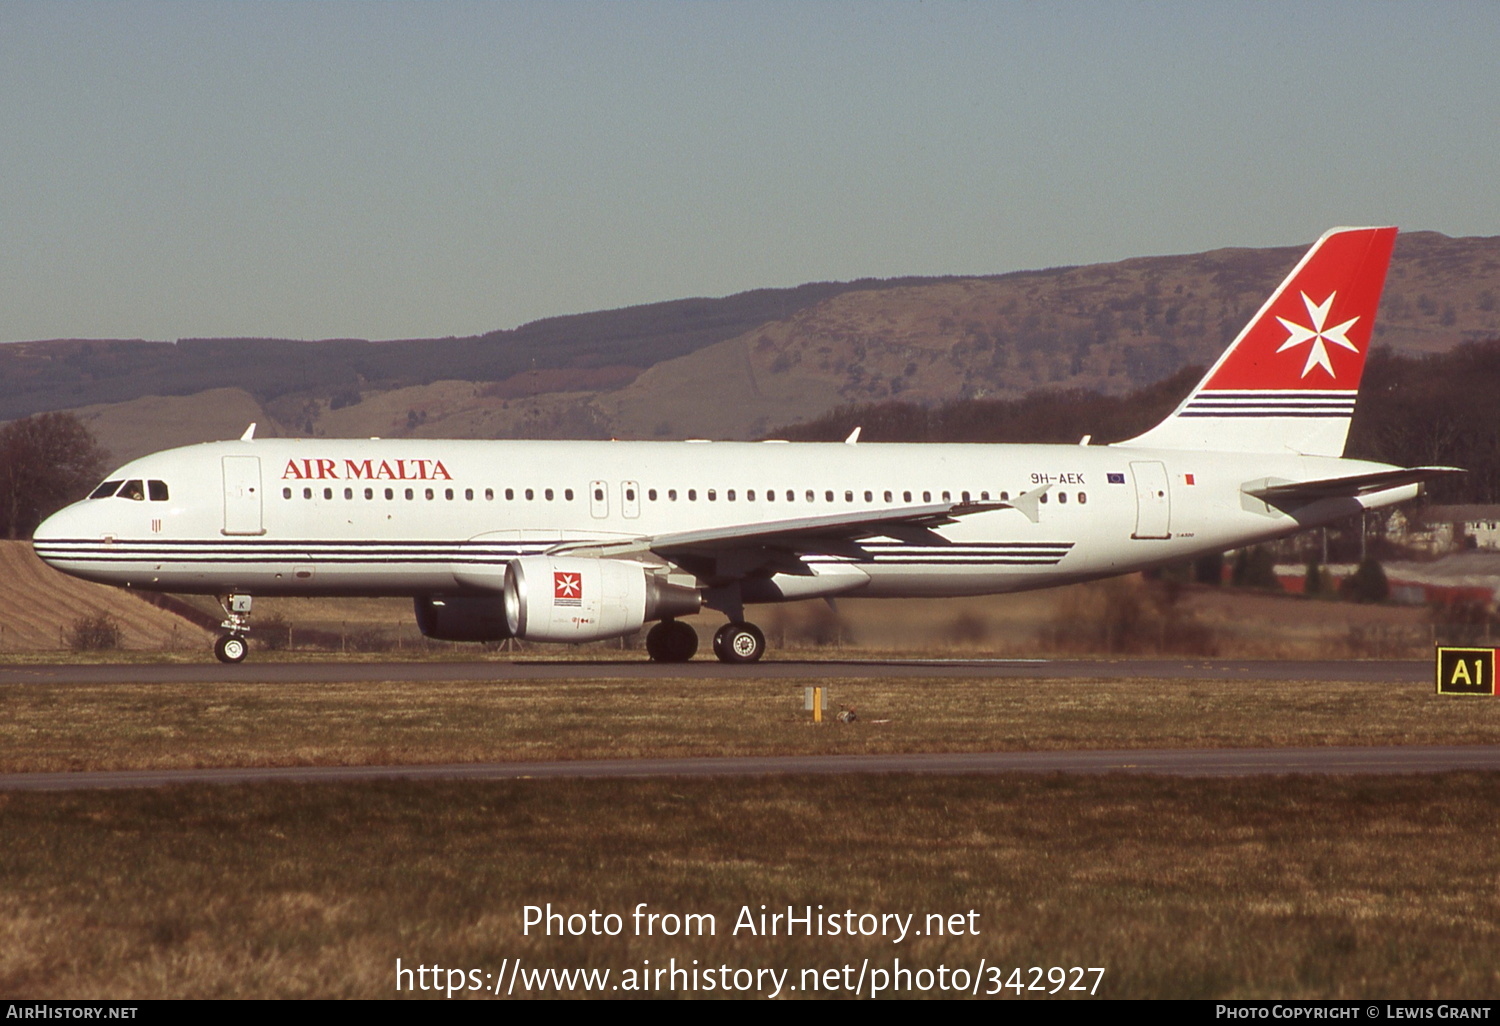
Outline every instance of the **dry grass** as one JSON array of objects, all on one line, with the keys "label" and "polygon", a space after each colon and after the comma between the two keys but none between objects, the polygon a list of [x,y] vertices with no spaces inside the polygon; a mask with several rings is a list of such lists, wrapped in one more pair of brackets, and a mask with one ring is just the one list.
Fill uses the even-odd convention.
[{"label": "dry grass", "polygon": [[[1500,703],[1435,696],[1429,684],[1101,679],[1064,680],[915,678],[895,680],[720,681],[684,680],[309,684],[17,685],[0,689],[0,772],[220,766],[381,764],[631,757],[1168,747],[1500,743]],[[851,705],[861,718],[855,724],[813,726],[801,711],[804,683],[830,686],[833,706]]]},{"label": "dry grass", "polygon": [[[10,997],[393,997],[395,961],[495,972],[508,957],[533,967],[639,969],[644,960],[790,969],[904,965],[1106,966],[1102,997],[1494,998],[1500,991],[1500,858],[1493,843],[1500,793],[1496,775],[1452,776],[1187,781],[1130,777],[927,777],[210,787],[128,792],[0,795],[0,992]],[[876,938],[760,938],[729,935],[740,905],[909,913],[978,911],[979,937],[910,939],[899,946]],[[641,900],[659,912],[714,912],[718,934],[698,939],[522,937],[522,905],[627,914]]]}]

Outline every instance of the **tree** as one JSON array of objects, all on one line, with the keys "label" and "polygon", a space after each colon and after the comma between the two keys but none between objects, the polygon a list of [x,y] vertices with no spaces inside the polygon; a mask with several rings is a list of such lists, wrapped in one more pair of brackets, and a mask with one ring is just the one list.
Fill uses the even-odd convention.
[{"label": "tree", "polygon": [[13,421],[0,428],[0,530],[9,538],[29,537],[39,523],[62,506],[84,497],[98,480],[107,458],[86,426],[73,413],[48,412]]}]

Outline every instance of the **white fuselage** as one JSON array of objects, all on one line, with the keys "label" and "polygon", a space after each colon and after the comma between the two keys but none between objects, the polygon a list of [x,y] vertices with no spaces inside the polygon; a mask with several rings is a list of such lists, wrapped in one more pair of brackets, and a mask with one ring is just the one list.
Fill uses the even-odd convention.
[{"label": "white fuselage", "polygon": [[836,594],[879,596],[954,596],[1022,590],[1117,574],[1269,539],[1418,494],[1415,484],[1302,507],[1294,517],[1244,494],[1248,485],[1329,478],[1386,469],[1383,465],[1323,457],[1141,449],[1127,446],[266,439],[197,445],[144,456],[110,475],[113,480],[161,483],[167,498],[114,496],[77,502],[48,519],[34,536],[37,553],[60,570],[92,580],[138,588],[191,593],[282,595],[435,595],[498,590],[507,562],[572,543],[661,537],[673,533],[951,501],[1007,501],[1047,486],[1031,517],[1016,507],[969,514],[920,537],[901,531],[861,538],[855,551],[804,553],[802,574],[776,574],[777,588],[745,591],[748,602]]}]

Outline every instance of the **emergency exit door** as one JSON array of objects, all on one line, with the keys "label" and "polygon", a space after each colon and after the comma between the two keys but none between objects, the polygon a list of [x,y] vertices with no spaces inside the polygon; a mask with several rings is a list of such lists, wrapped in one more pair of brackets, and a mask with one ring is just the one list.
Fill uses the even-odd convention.
[{"label": "emergency exit door", "polygon": [[1130,469],[1135,487],[1137,503],[1137,516],[1136,527],[1132,537],[1138,539],[1167,539],[1171,537],[1170,518],[1170,493],[1167,473],[1163,463],[1156,461],[1130,462]]},{"label": "emergency exit door", "polygon": [[224,456],[222,460],[224,511],[223,534],[228,535],[264,535],[260,459],[255,456]]}]

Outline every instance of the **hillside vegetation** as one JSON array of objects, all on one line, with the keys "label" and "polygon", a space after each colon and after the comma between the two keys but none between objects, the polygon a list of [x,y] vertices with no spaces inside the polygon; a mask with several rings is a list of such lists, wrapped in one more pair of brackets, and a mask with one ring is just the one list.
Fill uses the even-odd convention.
[{"label": "hillside vegetation", "polygon": [[[185,340],[176,344],[137,342],[45,342],[0,346],[0,418],[56,407],[79,411],[121,460],[168,445],[237,435],[254,419],[263,434],[509,438],[752,438],[853,403],[900,401],[927,407],[962,399],[1019,398],[1038,389],[1081,389],[1121,397],[1167,378],[1186,365],[1211,363],[1305,251],[1299,248],[1235,249],[985,277],[827,283],[558,318],[473,338],[408,341]],[[1374,341],[1399,356],[1444,352],[1462,343],[1500,336],[1500,238],[1453,239],[1426,231],[1399,236]]]},{"label": "hillside vegetation", "polygon": [[157,607],[136,593],[72,578],[51,569],[36,557],[29,542],[0,541],[0,655],[71,648],[73,630],[80,620],[107,618],[119,627],[119,647],[126,650],[155,651],[186,649],[207,650],[213,635],[180,616]]}]

